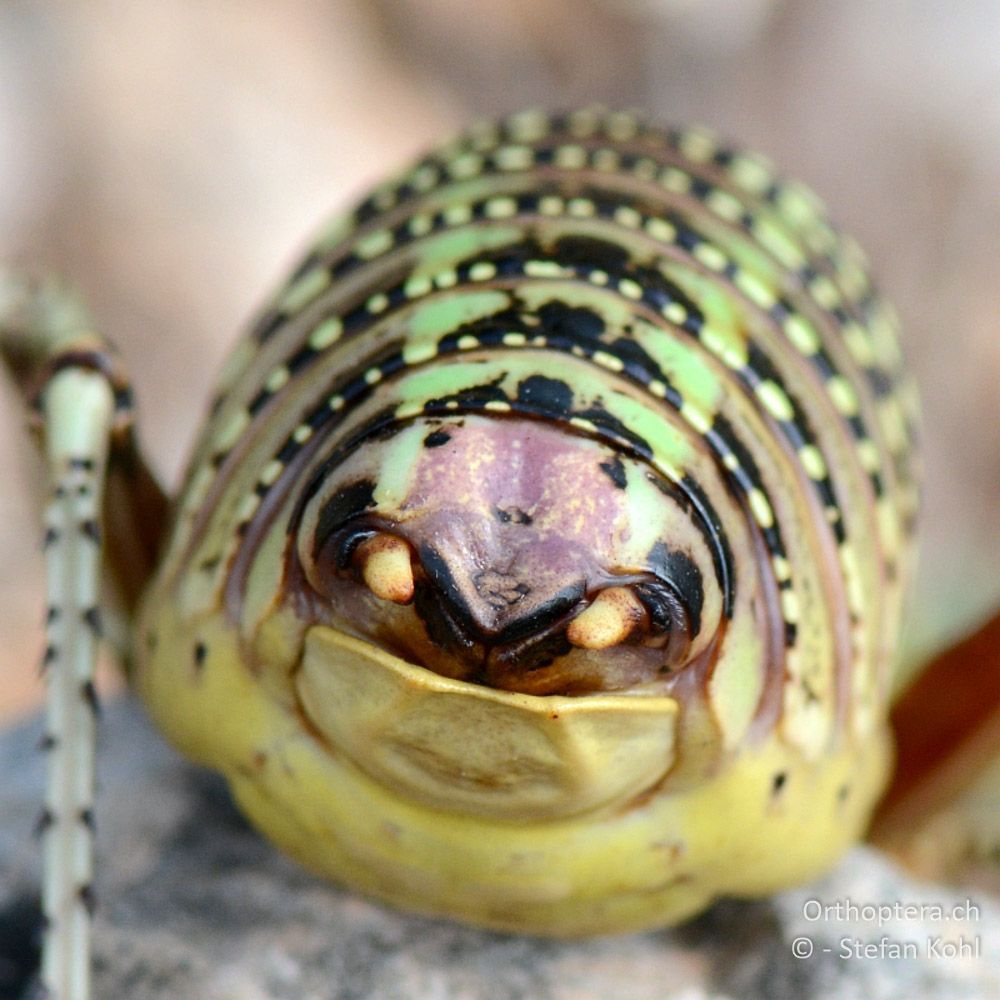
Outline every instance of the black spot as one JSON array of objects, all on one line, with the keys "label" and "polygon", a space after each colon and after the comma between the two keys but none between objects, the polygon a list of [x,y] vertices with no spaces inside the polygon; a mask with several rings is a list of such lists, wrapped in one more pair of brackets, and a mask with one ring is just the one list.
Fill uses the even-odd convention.
[{"label": "black spot", "polygon": [[590,237],[568,236],[557,241],[553,250],[553,257],[561,264],[589,269],[601,269],[611,274],[616,274],[625,270],[629,264],[628,251],[616,243]]},{"label": "black spot", "polygon": [[47,549],[56,542],[59,540],[60,535],[57,529],[51,527],[46,529],[43,539],[43,549]]},{"label": "black spot", "polygon": [[318,517],[313,549],[314,556],[318,555],[331,534],[340,528],[351,518],[376,505],[373,494],[376,484],[370,480],[361,480],[337,491],[323,506]]},{"label": "black spot", "polygon": [[82,620],[96,637],[102,636],[102,623],[99,609],[96,607],[90,607],[82,612]]},{"label": "black spot", "polygon": [[451,440],[451,436],[446,431],[438,430],[427,435],[423,441],[423,445],[427,448],[436,448],[442,446]]},{"label": "black spot", "polygon": [[194,648],[194,662],[197,669],[202,669],[208,652],[207,647],[204,642],[198,641]]},{"label": "black spot", "polygon": [[539,375],[533,375],[520,382],[518,386],[518,402],[529,407],[559,416],[568,416],[571,412],[574,392],[566,382]]},{"label": "black spot", "polygon": [[39,969],[44,922],[39,898],[31,893],[10,897],[0,910],[0,998],[21,998],[33,995],[29,992],[33,984],[37,987],[36,975]]},{"label": "black spot", "polygon": [[158,635],[155,631],[151,631],[147,634],[146,641],[147,649],[152,652],[157,649],[159,640]]},{"label": "black spot", "polygon": [[92,809],[88,807],[88,808],[81,809],[78,818],[80,823],[88,830],[93,833],[95,830],[95,817]]},{"label": "black spot", "polygon": [[100,712],[100,707],[96,689],[93,682],[89,680],[81,684],[80,693],[82,698],[96,717]]},{"label": "black spot", "polygon": [[92,885],[88,883],[79,888],[78,893],[80,901],[89,916],[93,916],[96,908],[96,898]]},{"label": "black spot", "polygon": [[41,812],[36,820],[32,830],[34,838],[39,838],[55,824],[55,816],[51,810],[46,807]]},{"label": "black spot", "polygon": [[850,790],[849,785],[845,784],[838,789],[837,796],[838,801],[842,803],[846,801],[849,795]]},{"label": "black spot", "polygon": [[79,471],[92,472],[94,468],[94,464],[92,460],[88,458],[72,457],[68,461],[68,465],[70,469]]},{"label": "black spot", "polygon": [[43,672],[57,660],[59,653],[58,647],[53,644],[47,645],[43,654],[41,666]]},{"label": "black spot", "polygon": [[56,621],[60,615],[60,609],[55,606],[50,606],[47,610],[45,619],[46,623],[50,625]]},{"label": "black spot", "polygon": [[786,783],[787,779],[787,772],[779,772],[772,778],[772,795],[778,794],[782,789]]},{"label": "black spot", "polygon": [[558,337],[573,343],[581,343],[596,347],[605,328],[604,320],[593,310],[580,307],[571,307],[561,301],[550,301],[535,312],[541,324],[540,329],[547,337]]},{"label": "black spot", "polygon": [[650,567],[655,574],[671,586],[684,606],[689,619],[692,637],[699,633],[704,599],[704,592],[702,575],[696,564],[687,553],[680,550],[671,549],[663,542],[657,542],[650,551],[648,558]]},{"label": "black spot", "polygon": [[43,752],[51,752],[58,744],[58,739],[54,735],[46,733],[40,740],[38,745],[38,749]]},{"label": "black spot", "polygon": [[96,544],[100,544],[101,538],[101,532],[98,523],[92,519],[88,519],[80,523],[80,530],[82,534]]},{"label": "black spot", "polygon": [[497,507],[494,507],[494,514],[501,523],[512,523],[516,524],[529,525],[533,523],[533,518],[526,512],[519,507],[513,506],[506,508]]},{"label": "black spot", "polygon": [[883,399],[887,396],[891,396],[894,386],[892,377],[880,368],[869,368],[864,372],[868,377],[868,383],[872,388],[872,390],[879,399]]},{"label": "black spot", "polygon": [[76,492],[78,496],[86,496],[90,494],[91,490],[89,484],[81,484],[77,487]]},{"label": "black spot", "polygon": [[600,463],[600,469],[608,475],[614,485],[619,489],[625,490],[627,483],[627,478],[624,465],[619,457],[615,456],[611,461]]}]

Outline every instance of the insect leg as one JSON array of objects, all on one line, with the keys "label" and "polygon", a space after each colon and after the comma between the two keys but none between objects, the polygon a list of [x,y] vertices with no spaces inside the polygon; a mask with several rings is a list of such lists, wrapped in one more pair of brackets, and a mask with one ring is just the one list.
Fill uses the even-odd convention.
[{"label": "insect leg", "polygon": [[[130,394],[110,345],[94,333],[83,308],[72,295],[52,284],[32,285],[15,278],[0,274],[0,353],[31,404],[35,430],[40,433],[48,480],[44,538],[48,609],[43,668],[48,681],[45,747],[48,753],[46,798],[38,829],[44,839],[42,903],[45,925],[41,977],[48,996],[60,1000],[86,1000],[90,995],[90,933],[92,905],[94,765],[97,700],[93,676],[101,630],[102,543],[108,460],[132,451]],[[156,495],[163,496],[141,466]],[[126,461],[133,479],[137,463]]]}]

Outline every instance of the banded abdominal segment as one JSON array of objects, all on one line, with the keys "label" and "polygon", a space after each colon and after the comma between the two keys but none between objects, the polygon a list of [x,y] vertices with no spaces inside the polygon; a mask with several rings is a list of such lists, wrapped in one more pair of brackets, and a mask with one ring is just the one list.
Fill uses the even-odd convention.
[{"label": "banded abdominal segment", "polygon": [[[809,780],[819,796],[828,759],[878,742],[912,529],[914,406],[895,343],[894,320],[871,287],[861,252],[832,229],[813,195],[776,177],[758,157],[724,149],[705,131],[659,132],[628,116],[591,110],[561,117],[520,116],[472,131],[384,186],[325,232],[234,353],[184,487],[170,548],[145,618],[148,630],[211,634],[267,700],[366,775],[427,808],[494,815],[501,801],[465,790],[449,801],[452,752],[428,723],[385,721],[378,738],[344,714],[395,700],[404,719],[416,691],[449,691],[475,705],[550,706],[552,726],[610,698],[626,719],[643,704],[670,735],[637,778],[604,772],[585,794],[568,772],[531,784],[549,765],[511,763],[504,777],[545,817],[658,802],[684,816],[686,796],[743,773],[752,786],[767,760],[783,760],[780,780],[767,775],[766,794]],[[885,761],[880,752],[865,785],[829,843],[863,820]],[[212,648],[202,635],[200,684],[211,685]],[[336,702],[341,683],[365,692]],[[622,748],[639,731],[622,728]]]}]

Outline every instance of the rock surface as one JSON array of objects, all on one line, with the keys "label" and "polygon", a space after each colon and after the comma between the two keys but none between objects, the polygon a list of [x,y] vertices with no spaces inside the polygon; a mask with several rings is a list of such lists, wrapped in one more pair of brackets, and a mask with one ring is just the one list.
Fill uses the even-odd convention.
[{"label": "rock surface", "polygon": [[[963,919],[940,919],[929,909],[909,920],[894,912],[881,925],[850,909],[880,904],[966,905],[966,891],[913,881],[877,853],[859,847],[826,879],[768,901],[720,903],[702,917],[677,930],[567,944],[494,934],[398,913],[316,881],[273,850],[235,813],[221,781],[188,765],[166,747],[134,703],[124,700],[110,706],[103,717],[98,822],[100,852],[95,937],[96,996],[124,1000],[185,997],[194,1000],[439,1000],[597,1000],[889,1000],[895,998],[975,1000],[1000,997],[1000,904],[973,890],[970,901],[978,908]],[[30,834],[39,808],[44,765],[37,747],[41,724],[34,720],[0,736],[0,998],[18,998],[33,960],[38,849]],[[911,945],[916,953],[892,958],[893,946]],[[953,958],[941,953],[959,941],[969,945]],[[813,920],[818,905],[842,907]],[[866,944],[874,958],[856,954]],[[808,958],[793,954],[813,947]]]}]

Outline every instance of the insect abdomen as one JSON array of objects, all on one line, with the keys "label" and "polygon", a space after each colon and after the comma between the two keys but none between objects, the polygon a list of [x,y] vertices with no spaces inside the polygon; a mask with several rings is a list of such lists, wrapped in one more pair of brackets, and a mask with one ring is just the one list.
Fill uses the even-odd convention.
[{"label": "insect abdomen", "polygon": [[[602,449],[600,497],[621,511],[619,489],[639,511],[669,508],[689,519],[683,538],[639,540],[642,520],[593,522],[594,545],[618,546],[620,564],[600,570],[641,588],[649,573],[664,575],[683,610],[684,643],[673,643],[677,621],[632,648],[607,676],[586,672],[590,692],[638,685],[633,692],[682,704],[677,759],[658,794],[679,794],[716,772],[721,802],[743,787],[720,762],[731,760],[768,801],[785,787],[814,783],[798,804],[811,810],[853,766],[852,747],[880,741],[916,504],[911,462],[915,417],[913,390],[903,374],[892,312],[875,293],[859,248],[832,228],[816,198],[753,155],[726,149],[704,130],[661,132],[628,115],[589,110],[559,117],[528,113],[472,130],[370,195],[320,239],[235,351],[181,497],[176,530],[145,620],[184,635],[202,621],[249,670],[294,678],[310,629],[319,625],[375,643],[405,661],[412,628],[427,628],[420,649],[449,646],[445,665],[423,664],[452,678],[489,637],[478,619],[445,628],[417,600],[417,618],[336,587],[324,597],[311,532],[332,536],[343,522],[374,517],[368,530],[402,530],[415,507],[454,502],[454,494],[428,498],[413,485],[447,465],[451,435],[483,431],[484,497],[503,494],[492,428],[543,426]],[[885,767],[881,749],[854,802],[825,810],[817,856],[862,824]],[[529,582],[492,564],[479,567],[486,594],[514,605]],[[439,552],[411,541],[434,585],[455,579],[433,568]],[[682,650],[650,674],[647,649]],[[560,696],[586,690],[568,667],[569,687],[551,689]],[[555,661],[570,654],[564,639],[543,648]],[[584,573],[579,601],[590,600],[597,576]],[[476,682],[504,688],[504,677],[485,669]],[[567,494],[581,509],[581,531],[597,508]],[[329,483],[357,468],[350,482],[325,497]],[[384,776],[392,767],[365,760],[361,769]],[[327,576],[351,571],[348,550]],[[506,533],[513,507],[494,510]],[[535,459],[540,481],[549,474],[543,456]]]}]

